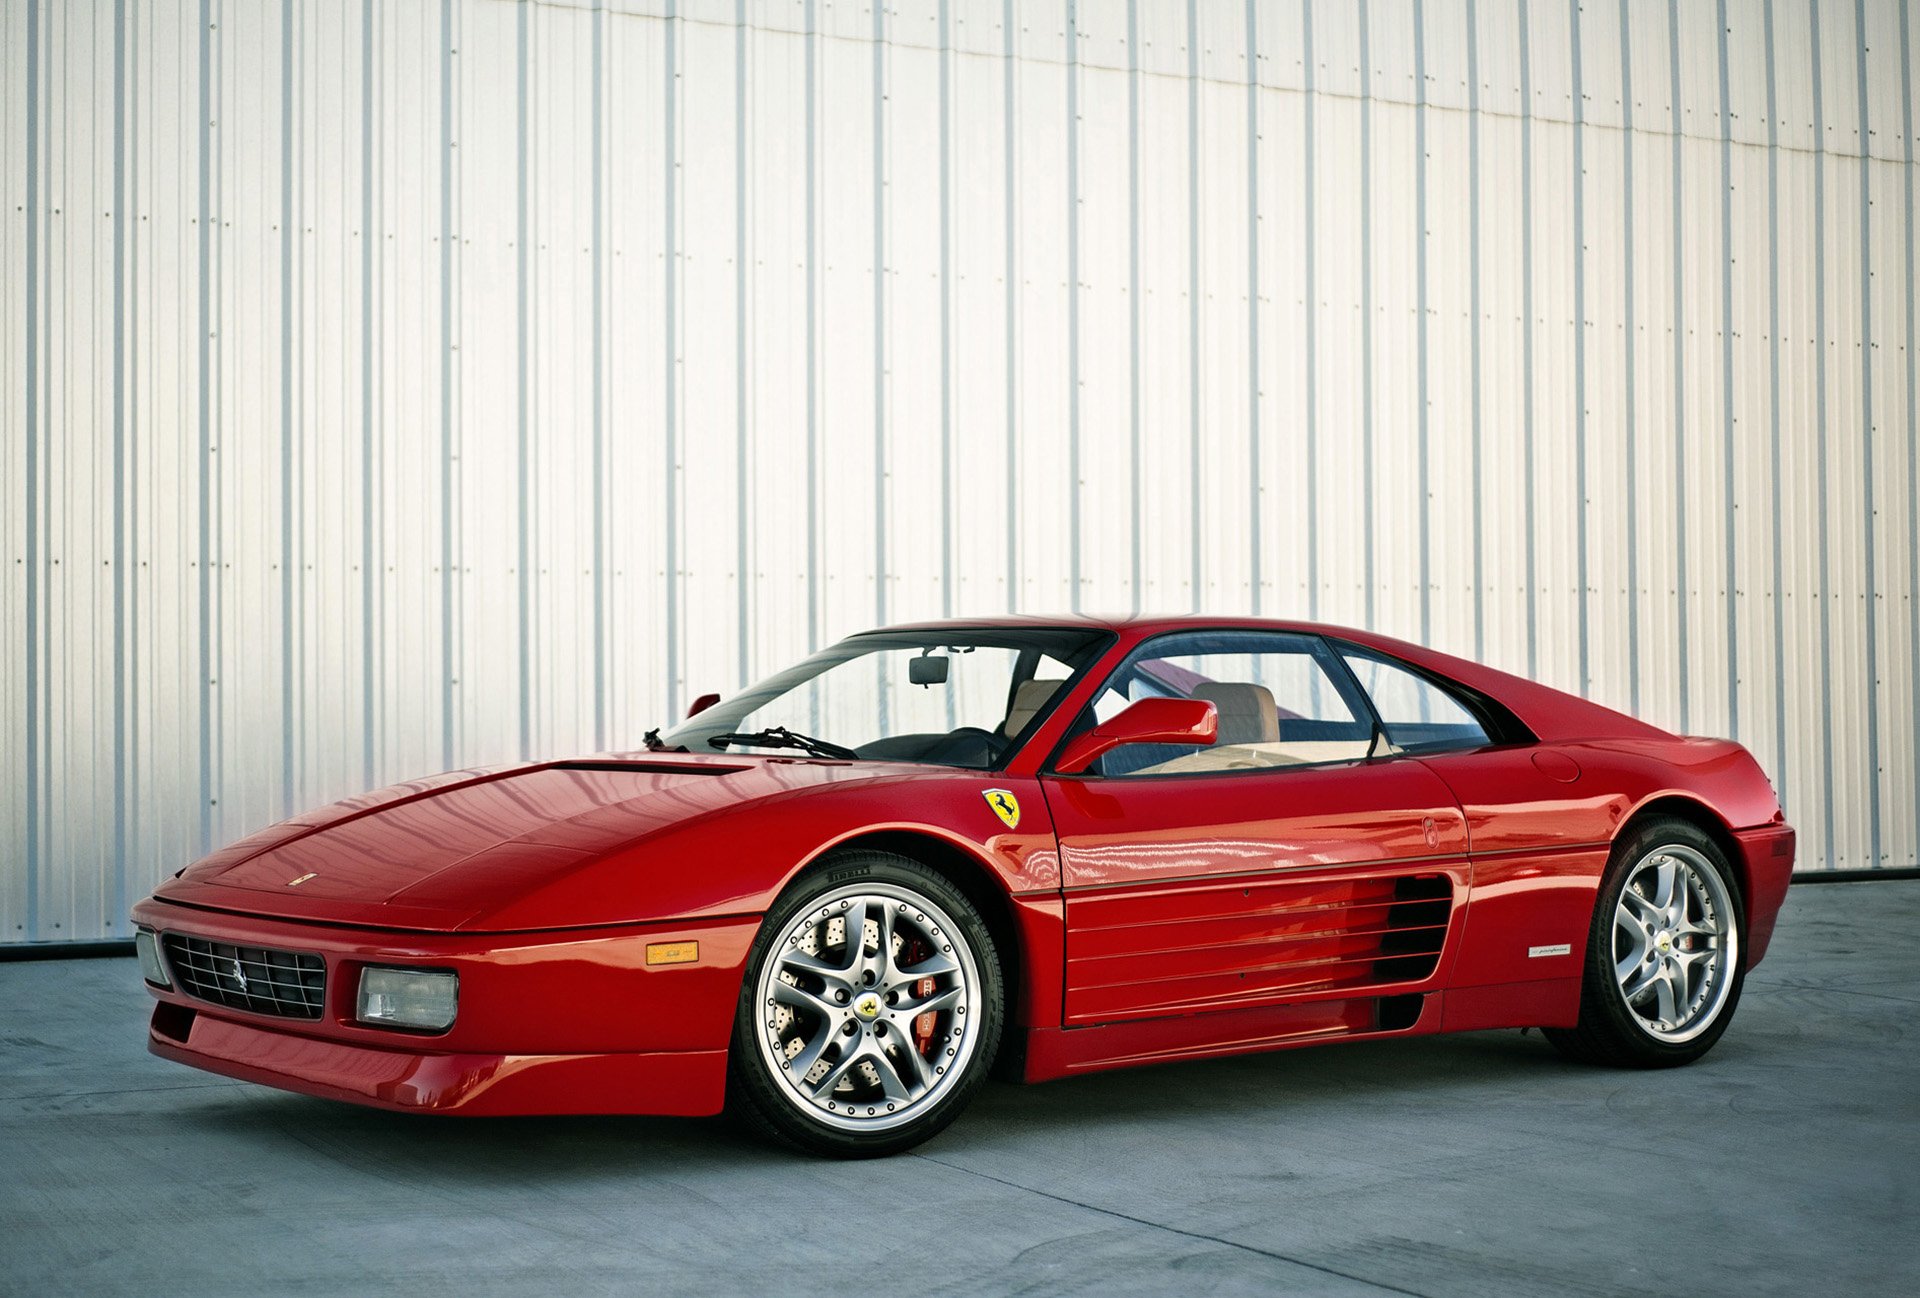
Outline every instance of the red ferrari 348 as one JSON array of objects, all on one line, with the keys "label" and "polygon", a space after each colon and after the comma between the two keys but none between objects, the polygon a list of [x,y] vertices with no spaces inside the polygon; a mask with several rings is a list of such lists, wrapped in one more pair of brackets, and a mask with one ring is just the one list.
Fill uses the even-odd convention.
[{"label": "red ferrari 348", "polygon": [[1672,735],[1589,702],[1492,669],[1366,632],[1292,622],[1186,618],[1001,618],[903,626],[852,637],[622,753],[441,775],[351,799],[266,829],[183,870],[134,909],[155,1053],[211,1071],[310,1094],[404,1110],[465,1114],[738,1112],[769,1134],[816,1153],[872,1156],[913,1147],[953,1121],[991,1071],[1030,1083],[1100,1069],[1345,1040],[1537,1025],[1564,1054],[1599,1064],[1658,1068],[1698,1059],[1729,1026],[1746,972],[1764,955],[1790,875],[1795,841],[1765,775],[1738,743]]}]

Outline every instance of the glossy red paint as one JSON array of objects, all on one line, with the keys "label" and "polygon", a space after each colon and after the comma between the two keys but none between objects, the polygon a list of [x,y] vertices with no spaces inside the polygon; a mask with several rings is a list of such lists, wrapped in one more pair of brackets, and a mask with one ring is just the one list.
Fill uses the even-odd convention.
[{"label": "glossy red paint", "polygon": [[[1650,808],[1689,814],[1722,840],[1742,876],[1749,964],[1764,955],[1792,868],[1794,837],[1761,770],[1737,743],[1675,737],[1602,707],[1491,669],[1362,631],[1243,619],[1024,619],[929,626],[1083,625],[1112,631],[1114,643],[998,771],[792,757],[631,753],[433,776],[337,803],[254,834],[191,866],[134,909],[135,921],[158,932],[320,954],[328,972],[325,1012],[315,1021],[270,1018],[157,989],[150,1048],[174,1060],[283,1088],[393,1108],[456,1113],[714,1113],[724,1100],[726,1053],[747,954],[762,915],[798,871],[835,848],[861,842],[913,854],[975,883],[1017,971],[1010,1039],[1032,1081],[1093,1069],[1393,1034],[1572,1023],[1596,884],[1621,828]],[[1498,701],[1536,740],[1432,756],[1395,755],[1333,765],[1115,780],[1056,773],[1050,763],[1106,673],[1146,638],[1193,627],[1266,628],[1329,636],[1379,651]],[[362,1025],[354,1019],[359,971],[369,963],[454,970],[460,975],[459,1015],[450,1031],[430,1036]],[[648,967],[646,944],[698,941],[697,961]],[[1024,812],[1011,829],[990,810],[987,790],[1013,792]]]}]

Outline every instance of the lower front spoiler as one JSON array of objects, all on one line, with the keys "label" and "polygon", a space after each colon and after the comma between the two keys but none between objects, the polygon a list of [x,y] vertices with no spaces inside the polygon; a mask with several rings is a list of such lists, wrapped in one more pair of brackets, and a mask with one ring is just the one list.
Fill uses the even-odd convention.
[{"label": "lower front spoiler", "polygon": [[525,1056],[390,1049],[311,1038],[245,1024],[163,1003],[155,1008],[148,1049],[155,1055],[233,1078],[320,1097],[398,1111],[488,1116],[564,1114],[641,1114],[667,1116],[706,1116],[720,1112],[724,1102],[726,1055],[725,1050]]}]

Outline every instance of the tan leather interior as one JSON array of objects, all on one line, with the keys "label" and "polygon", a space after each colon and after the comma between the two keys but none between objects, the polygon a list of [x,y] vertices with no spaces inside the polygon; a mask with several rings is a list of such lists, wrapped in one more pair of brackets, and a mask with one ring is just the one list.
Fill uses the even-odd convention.
[{"label": "tan leather interior", "polygon": [[1002,727],[1002,734],[1010,739],[1019,734],[1065,682],[1059,679],[1040,679],[1036,678],[1021,683],[1016,690],[1013,704]]},{"label": "tan leather interior", "polygon": [[[1221,772],[1360,760],[1368,755],[1370,740],[1281,740],[1278,712],[1273,693],[1262,685],[1240,682],[1207,682],[1193,687],[1192,697],[1213,703],[1219,718],[1218,738],[1215,745],[1133,772],[1134,775]],[[1379,752],[1396,751],[1383,744]]]},{"label": "tan leather interior", "polygon": [[[1131,772],[1135,775],[1221,772],[1360,760],[1367,755],[1369,744],[1364,740],[1347,741],[1291,741],[1283,743],[1255,743],[1214,746]],[[1399,751],[1383,744],[1376,750],[1376,755]]]},{"label": "tan leather interior", "polygon": [[1218,717],[1217,745],[1272,743],[1279,739],[1278,711],[1273,693],[1259,684],[1215,681],[1203,683],[1193,688],[1191,697],[1214,704]]}]

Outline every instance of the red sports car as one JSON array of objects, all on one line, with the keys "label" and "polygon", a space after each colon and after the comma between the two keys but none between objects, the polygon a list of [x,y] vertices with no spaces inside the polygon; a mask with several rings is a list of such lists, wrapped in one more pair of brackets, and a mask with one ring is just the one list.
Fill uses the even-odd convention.
[{"label": "red sports car", "polygon": [[156,1054],[228,1075],[331,1098],[425,1112],[710,1114],[730,1106],[770,1134],[820,1154],[869,1155],[908,1149],[952,1122],[991,1070],[1030,1082],[1128,1065],[1386,1036],[1539,1025],[1565,1054],[1599,1063],[1655,1068],[1697,1059],[1729,1026],[1747,970],[1764,954],[1791,872],[1795,840],[1765,775],[1738,743],[1677,736],[1529,681],[1370,633],[1308,624],[1190,618],[1001,618],[905,626],[852,637],[648,740],[644,751],[436,776],[340,803],[263,831],[185,869],[134,909]]}]

